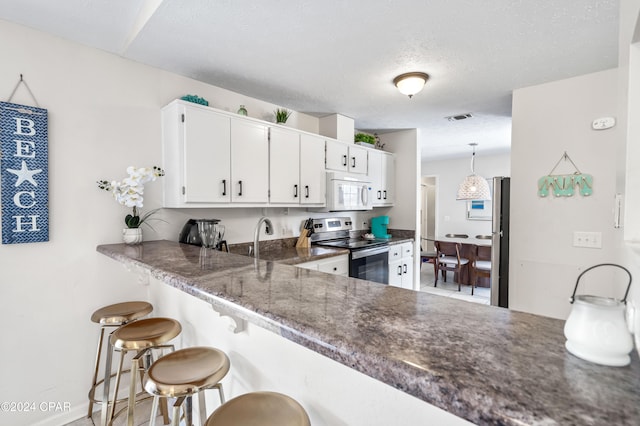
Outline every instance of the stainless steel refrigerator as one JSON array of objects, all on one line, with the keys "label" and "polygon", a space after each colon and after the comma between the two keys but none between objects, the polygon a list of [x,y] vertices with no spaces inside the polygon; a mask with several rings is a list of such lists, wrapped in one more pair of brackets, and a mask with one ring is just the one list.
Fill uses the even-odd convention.
[{"label": "stainless steel refrigerator", "polygon": [[509,294],[509,246],[510,192],[510,177],[493,177],[493,184],[492,211],[492,249],[491,260],[492,264],[491,273],[491,305],[508,308]]}]

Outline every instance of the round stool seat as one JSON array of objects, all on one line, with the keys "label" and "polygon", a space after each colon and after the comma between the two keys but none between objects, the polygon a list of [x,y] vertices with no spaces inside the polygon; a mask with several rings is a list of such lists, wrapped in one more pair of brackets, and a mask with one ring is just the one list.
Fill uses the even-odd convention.
[{"label": "round stool seat", "polygon": [[173,319],[160,317],[158,318],[151,318],[141,319],[124,325],[115,330],[111,336],[110,341],[111,345],[116,348],[128,351],[133,350],[140,350],[162,345],[177,336],[181,331],[181,326],[179,322]]},{"label": "round stool seat", "polygon": [[304,408],[292,398],[286,395],[274,392],[251,392],[237,397],[227,402],[214,411],[212,415],[207,419],[206,426],[310,426],[310,420]]},{"label": "round stool seat", "polygon": [[230,363],[226,354],[218,349],[207,347],[192,347],[175,351],[164,356],[154,362],[147,372],[144,379],[144,387],[146,391],[152,394],[167,397],[177,397],[195,394],[201,390],[210,388],[217,384],[229,371]]},{"label": "round stool seat", "polygon": [[121,325],[143,317],[152,312],[153,307],[150,303],[142,301],[130,301],[109,305],[96,310],[91,316],[91,322],[107,325]]}]

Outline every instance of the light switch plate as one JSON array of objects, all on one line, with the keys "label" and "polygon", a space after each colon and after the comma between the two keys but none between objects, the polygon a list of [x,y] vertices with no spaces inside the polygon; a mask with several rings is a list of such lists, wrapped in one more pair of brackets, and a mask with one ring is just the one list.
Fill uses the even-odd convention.
[{"label": "light switch plate", "polygon": [[601,232],[585,232],[575,231],[573,234],[573,247],[598,248],[602,248],[602,236]]},{"label": "light switch plate", "polygon": [[615,118],[613,117],[601,117],[603,118],[598,118],[592,121],[592,129],[597,130],[603,130],[611,128],[615,126],[616,122]]}]

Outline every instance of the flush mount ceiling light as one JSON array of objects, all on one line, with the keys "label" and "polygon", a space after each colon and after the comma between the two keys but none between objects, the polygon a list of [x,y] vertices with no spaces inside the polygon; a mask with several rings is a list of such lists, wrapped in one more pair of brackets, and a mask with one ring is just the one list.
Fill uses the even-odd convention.
[{"label": "flush mount ceiling light", "polygon": [[467,176],[459,186],[456,199],[459,200],[491,200],[491,195],[489,186],[487,180],[482,177],[477,175],[474,170],[475,150],[477,143],[470,143],[469,145],[473,147],[473,152],[471,160],[471,175]]},{"label": "flush mount ceiling light", "polygon": [[420,72],[408,72],[400,75],[394,78],[393,82],[400,92],[412,98],[412,96],[421,91],[429,78],[428,74]]}]

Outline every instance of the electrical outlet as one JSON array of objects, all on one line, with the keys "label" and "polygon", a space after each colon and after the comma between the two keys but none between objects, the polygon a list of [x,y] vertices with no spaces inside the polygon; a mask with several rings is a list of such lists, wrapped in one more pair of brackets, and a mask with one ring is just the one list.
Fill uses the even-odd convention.
[{"label": "electrical outlet", "polygon": [[573,247],[598,248],[602,248],[602,237],[601,232],[588,232],[574,231],[573,236]]}]

